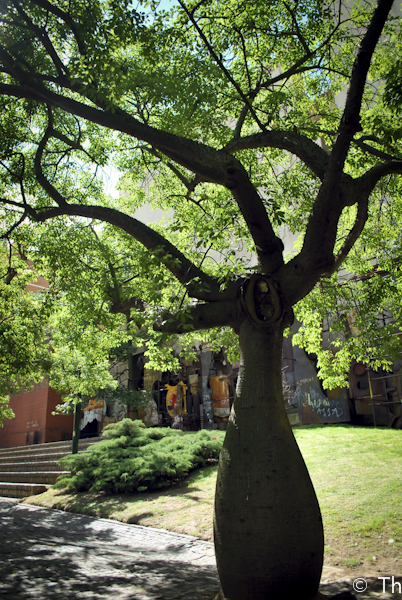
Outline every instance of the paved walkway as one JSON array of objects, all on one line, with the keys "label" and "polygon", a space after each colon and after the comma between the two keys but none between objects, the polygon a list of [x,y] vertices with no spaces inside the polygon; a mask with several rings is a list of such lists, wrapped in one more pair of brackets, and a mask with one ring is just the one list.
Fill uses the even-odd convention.
[{"label": "paved walkway", "polygon": [[[0,598],[6,600],[209,600],[220,590],[215,562],[213,544],[188,536],[136,525],[129,525],[105,519],[99,519],[17,503],[0,497]],[[369,580],[367,592],[355,594],[360,600],[397,598],[402,600],[402,594],[382,594],[382,582]],[[323,584],[320,589],[322,593],[331,595],[344,591],[352,591],[352,582],[347,580]],[[324,569],[324,578],[335,577],[333,572]]]},{"label": "paved walkway", "polygon": [[0,500],[0,559],[2,563],[0,571],[0,598],[10,600],[116,600],[207,600],[219,591],[213,545],[190,536],[177,534],[136,525],[129,525],[105,519],[99,519]]}]

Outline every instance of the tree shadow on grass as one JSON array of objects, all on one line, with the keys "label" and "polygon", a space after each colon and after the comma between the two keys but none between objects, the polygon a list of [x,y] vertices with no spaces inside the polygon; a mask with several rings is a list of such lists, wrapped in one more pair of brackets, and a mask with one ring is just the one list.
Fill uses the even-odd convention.
[{"label": "tree shadow on grass", "polygon": [[205,554],[209,556],[203,558],[203,547],[195,549],[191,538],[96,519],[86,516],[47,510],[29,506],[0,502],[2,542],[0,549],[0,598],[10,600],[103,600],[117,598],[121,600],[204,600],[213,596],[219,589],[218,577],[211,555],[211,545],[205,545]]}]

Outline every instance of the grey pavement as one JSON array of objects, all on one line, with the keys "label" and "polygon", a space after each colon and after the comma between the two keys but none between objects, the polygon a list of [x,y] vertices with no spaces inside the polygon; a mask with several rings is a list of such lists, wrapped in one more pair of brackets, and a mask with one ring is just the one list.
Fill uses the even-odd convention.
[{"label": "grey pavement", "polygon": [[[215,561],[213,544],[202,541],[194,537],[146,527],[31,506],[0,497],[0,599],[9,600],[211,600],[220,589]],[[344,591],[353,592],[360,600],[397,598],[402,600],[402,595],[395,584],[393,593],[387,580],[387,591],[383,593],[383,582],[373,578],[367,580],[367,591],[355,593],[350,579],[339,579],[325,584],[326,579],[337,577],[333,569],[325,566],[320,591],[324,596],[332,596]],[[365,584],[359,581],[359,590]]]},{"label": "grey pavement", "polygon": [[0,598],[10,600],[76,600],[80,599],[101,600],[107,599],[132,600],[207,600],[220,590],[215,562],[213,545],[193,537],[136,525],[129,525],[105,519],[100,519],[11,502],[0,499]]}]

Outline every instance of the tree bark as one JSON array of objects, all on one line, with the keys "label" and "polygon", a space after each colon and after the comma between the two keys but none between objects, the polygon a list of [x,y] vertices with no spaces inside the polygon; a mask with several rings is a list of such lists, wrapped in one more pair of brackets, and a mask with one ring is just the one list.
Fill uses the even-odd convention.
[{"label": "tree bark", "polygon": [[241,363],[235,401],[220,459],[215,502],[214,529],[217,564],[224,597],[230,600],[286,600],[290,598],[308,600],[317,593],[322,569],[324,540],[320,509],[308,472],[290,427],[283,400],[281,366],[283,335],[283,326],[279,324],[263,329],[247,317],[240,326]]}]

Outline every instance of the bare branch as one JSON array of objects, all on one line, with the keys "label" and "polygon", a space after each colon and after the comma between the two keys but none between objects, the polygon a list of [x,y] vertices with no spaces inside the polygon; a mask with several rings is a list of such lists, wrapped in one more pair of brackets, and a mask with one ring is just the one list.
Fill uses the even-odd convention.
[{"label": "bare branch", "polygon": [[0,239],[7,239],[15,229],[17,229],[28,216],[28,212],[25,210],[23,214],[18,221],[13,224],[7,231],[7,232],[0,236]]},{"label": "bare branch", "polygon": [[50,136],[60,140],[73,149],[78,150],[84,153],[91,160],[95,163],[97,163],[96,159],[89,154],[81,144],[69,138],[61,132],[57,130],[52,127],[50,130]]},{"label": "bare branch", "polygon": [[234,29],[240,38],[243,57],[244,64],[246,72],[248,83],[249,88],[251,89],[251,78],[248,66],[246,45],[244,37],[241,32],[239,28],[234,27],[233,29]]},{"label": "bare branch", "polygon": [[301,32],[294,12],[290,6],[285,2],[283,2],[283,4],[291,16],[294,28],[295,28],[296,34],[303,48],[307,55],[311,54],[310,48],[309,47],[304,37]]},{"label": "bare branch", "polygon": [[26,205],[27,204],[17,202],[12,200],[6,199],[8,198],[1,197],[0,199],[0,203],[3,204],[7,205],[14,206],[23,210],[23,211],[27,208]]},{"label": "bare branch", "polygon": [[[341,16],[339,11],[338,22],[334,28],[324,41],[314,50],[309,50],[308,47],[302,44],[306,53],[288,69],[282,73],[270,78],[262,83],[256,88],[255,93],[262,89],[266,89],[281,81],[288,80],[293,75],[305,71],[317,68],[317,66],[301,68],[306,62],[318,54],[322,48],[325,48],[329,43],[341,25]],[[338,3],[341,9],[342,3]]]},{"label": "bare branch", "polygon": [[[189,191],[192,186],[192,182],[185,177],[177,167],[177,166],[169,161],[164,163],[178,178]],[[143,146],[141,149],[149,153],[158,158],[162,161],[163,160],[161,154],[154,148],[147,146]]]}]

